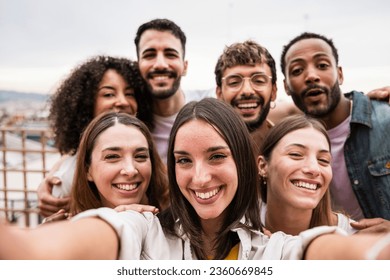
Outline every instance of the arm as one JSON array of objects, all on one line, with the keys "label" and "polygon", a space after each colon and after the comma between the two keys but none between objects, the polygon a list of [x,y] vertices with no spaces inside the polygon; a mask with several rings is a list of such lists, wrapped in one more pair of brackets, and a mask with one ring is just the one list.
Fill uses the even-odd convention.
[{"label": "arm", "polygon": [[74,222],[66,221],[49,224],[43,227],[38,227],[34,229],[22,229],[16,226],[8,225],[0,225],[0,259],[116,259],[118,254],[118,249],[119,241],[115,231],[107,222],[97,218],[86,218]]},{"label": "arm", "polygon": [[343,236],[335,234],[326,234],[318,237],[311,242],[308,247],[305,254],[305,259],[322,260],[328,259],[329,260],[345,259],[349,260],[356,259],[390,259],[390,235],[362,235]]},{"label": "arm", "polygon": [[66,159],[66,155],[60,158],[40,184],[37,190],[38,199],[38,203],[41,215],[45,217],[52,215],[57,212],[61,209],[68,211],[69,209],[70,197],[62,198],[57,198],[52,195],[52,190],[54,185],[60,185],[61,183],[60,179],[52,175],[58,170],[62,163]]}]

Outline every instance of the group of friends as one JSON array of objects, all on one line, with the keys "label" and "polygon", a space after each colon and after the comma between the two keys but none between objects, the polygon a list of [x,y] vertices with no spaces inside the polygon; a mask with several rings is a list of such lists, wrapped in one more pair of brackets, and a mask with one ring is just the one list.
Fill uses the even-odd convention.
[{"label": "group of friends", "polygon": [[0,258],[11,259],[331,259],[390,259],[390,142],[386,140],[390,132],[389,86],[371,92],[369,96],[357,91],[342,94],[343,71],[338,62],[338,52],[332,40],[320,34],[306,32],[294,38],[283,48],[280,65],[284,78],[284,88],[295,104],[277,104],[276,63],[266,48],[251,40],[226,46],[215,67],[216,91],[183,91],[180,83],[189,66],[185,58],[186,36],[179,26],[167,19],[155,19],[140,25],[135,38],[137,61],[107,56],[93,57],[74,69],[52,97],[50,116],[58,149],[63,155],[38,188],[40,212],[46,222],[34,229],[25,230],[5,224],[0,225]]}]

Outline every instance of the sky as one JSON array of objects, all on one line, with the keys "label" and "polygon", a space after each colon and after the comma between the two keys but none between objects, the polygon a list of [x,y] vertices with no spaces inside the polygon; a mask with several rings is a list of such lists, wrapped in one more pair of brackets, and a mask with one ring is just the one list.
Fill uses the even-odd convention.
[{"label": "sky", "polygon": [[344,83],[341,88],[345,91],[354,90],[368,91],[375,88],[390,85],[390,0],[328,0],[320,1],[298,0],[292,1],[270,0],[266,1],[256,0],[108,0],[0,0],[0,90],[11,90],[51,94],[72,69],[94,55],[104,55],[121,56],[136,60],[134,38],[138,25],[155,18],[167,18],[177,23],[187,35],[186,55],[189,65],[187,76],[182,79],[183,89],[206,89],[215,88],[214,68],[217,60],[226,45],[250,39],[254,40],[266,47],[273,56],[277,64],[278,76],[278,98],[284,98],[283,77],[280,71],[280,56],[282,47],[294,37],[305,31],[320,33],[332,39],[338,49],[340,58],[339,64],[344,68]]}]

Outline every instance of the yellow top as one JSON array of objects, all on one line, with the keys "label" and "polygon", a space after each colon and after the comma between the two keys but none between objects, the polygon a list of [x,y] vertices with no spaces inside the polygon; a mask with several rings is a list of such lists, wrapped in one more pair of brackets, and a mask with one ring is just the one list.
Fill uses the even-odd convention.
[{"label": "yellow top", "polygon": [[239,247],[239,243],[238,243],[233,247],[232,248],[229,253],[226,257],[225,260],[237,260],[238,258]]}]

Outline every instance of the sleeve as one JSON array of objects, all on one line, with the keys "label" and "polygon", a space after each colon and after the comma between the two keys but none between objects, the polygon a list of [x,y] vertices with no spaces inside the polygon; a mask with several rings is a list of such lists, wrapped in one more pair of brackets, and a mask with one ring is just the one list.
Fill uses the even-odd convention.
[{"label": "sleeve", "polygon": [[320,226],[301,232],[298,236],[294,236],[288,235],[282,232],[277,232],[273,234],[270,238],[266,248],[264,252],[264,259],[280,259],[299,260],[303,259],[305,251],[310,243],[316,238],[322,235],[332,233],[341,235],[346,236],[347,234],[345,231],[335,226]]},{"label": "sleeve", "polygon": [[84,218],[97,217],[107,222],[117,233],[119,240],[119,259],[140,259],[143,252],[143,244],[149,230],[150,225],[153,221],[152,217],[152,213],[141,214],[134,211],[117,212],[113,209],[109,208],[101,208],[97,209],[94,209],[83,212],[77,215],[70,220],[74,221],[79,220]]}]

